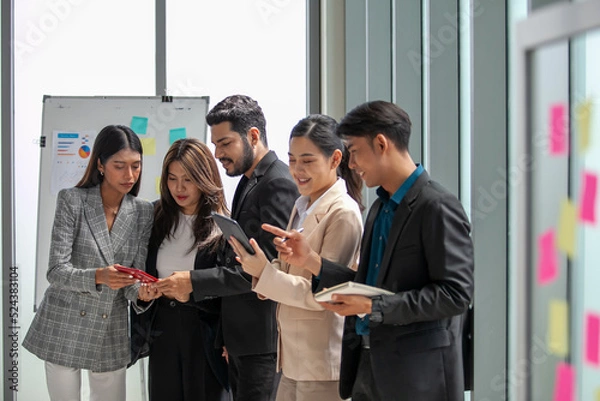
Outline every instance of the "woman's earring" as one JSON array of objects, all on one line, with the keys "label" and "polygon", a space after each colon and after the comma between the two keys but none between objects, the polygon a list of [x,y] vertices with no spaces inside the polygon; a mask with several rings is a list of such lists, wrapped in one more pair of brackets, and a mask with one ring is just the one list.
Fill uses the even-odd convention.
[{"label": "woman's earring", "polygon": [[100,171],[101,176],[105,176],[104,175],[103,171]]}]

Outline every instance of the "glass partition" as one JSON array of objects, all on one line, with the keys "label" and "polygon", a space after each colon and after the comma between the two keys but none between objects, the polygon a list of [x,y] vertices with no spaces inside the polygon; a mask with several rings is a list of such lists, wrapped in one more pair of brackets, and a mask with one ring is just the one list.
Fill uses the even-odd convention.
[{"label": "glass partition", "polygon": [[600,79],[598,72],[600,68],[600,29],[574,38],[572,42],[570,103],[571,107],[571,129],[574,134],[571,144],[575,156],[570,176],[574,184],[573,197],[577,206],[577,227],[575,239],[575,251],[572,266],[572,278],[571,282],[572,304],[571,332],[572,336],[572,361],[577,379],[576,391],[579,400],[598,400],[600,396],[600,294],[598,287],[600,280],[600,225],[598,213],[600,206],[600,197],[598,193],[598,177],[600,173]]},{"label": "glass partition", "polygon": [[600,93],[600,81],[597,72],[600,68],[600,58],[597,50],[600,44],[600,30],[592,30],[583,34],[539,46],[527,54],[528,91],[527,102],[527,141],[528,167],[525,210],[527,261],[526,265],[516,267],[526,269],[526,313],[528,317],[525,321],[527,358],[529,363],[527,386],[528,400],[597,400],[600,395],[600,292],[597,287],[600,280],[600,234],[598,184],[600,173],[600,119],[598,97]]},{"label": "glass partition", "polygon": [[[553,248],[558,237],[557,220],[563,199],[567,199],[570,193],[568,144],[551,138],[549,128],[555,128],[555,134],[566,132],[569,108],[569,83],[568,62],[569,46],[566,41],[546,46],[532,53],[530,57],[531,79],[531,118],[529,134],[531,138],[531,184],[528,190],[530,198],[530,212],[529,216],[531,227],[530,250]],[[553,376],[554,367],[559,359],[567,356],[566,345],[557,343],[568,339],[567,322],[556,319],[567,318],[562,315],[569,300],[568,286],[570,273],[569,264],[566,256],[561,254],[552,261],[554,272],[541,275],[534,269],[530,269],[531,318],[529,326],[531,346],[541,345],[543,358],[532,360],[531,384],[532,400],[551,399],[552,389],[548,378]],[[547,264],[544,253],[533,253],[530,266],[538,266]],[[551,267],[540,267],[542,272]],[[555,126],[550,127],[551,117]],[[536,349],[531,348],[532,352],[540,352]]]}]

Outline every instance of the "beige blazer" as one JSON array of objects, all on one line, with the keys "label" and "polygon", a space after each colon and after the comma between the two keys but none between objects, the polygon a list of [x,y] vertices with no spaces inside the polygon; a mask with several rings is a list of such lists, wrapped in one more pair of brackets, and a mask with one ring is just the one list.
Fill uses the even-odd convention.
[{"label": "beige blazer", "polygon": [[[314,299],[312,291],[312,275],[303,268],[288,264],[276,258],[272,263],[267,264],[260,278],[254,280],[253,290],[263,297],[279,302],[277,311],[278,333],[278,367],[286,377],[299,381],[327,381],[339,379],[339,374],[343,328],[343,318],[322,308]],[[306,218],[303,224],[304,232],[312,248],[324,258],[335,261],[356,270],[362,230],[362,221],[358,204],[347,194],[345,180],[339,179],[321,198],[315,208]],[[288,225],[289,230],[298,210],[294,207]]]}]

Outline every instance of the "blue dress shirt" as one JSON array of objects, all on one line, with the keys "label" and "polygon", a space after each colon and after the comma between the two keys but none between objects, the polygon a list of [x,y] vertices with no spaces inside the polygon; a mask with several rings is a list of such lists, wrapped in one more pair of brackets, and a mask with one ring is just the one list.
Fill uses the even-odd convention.
[{"label": "blue dress shirt", "polygon": [[[397,191],[390,197],[383,187],[379,187],[376,192],[382,203],[382,205],[374,222],[371,243],[371,248],[368,268],[366,280],[367,284],[375,287],[389,234],[393,221],[395,212],[398,206],[406,194],[413,185],[424,170],[421,164],[417,164],[417,168],[413,172],[403,183]],[[360,335],[369,335],[369,314],[363,318],[356,319],[356,332]]]}]

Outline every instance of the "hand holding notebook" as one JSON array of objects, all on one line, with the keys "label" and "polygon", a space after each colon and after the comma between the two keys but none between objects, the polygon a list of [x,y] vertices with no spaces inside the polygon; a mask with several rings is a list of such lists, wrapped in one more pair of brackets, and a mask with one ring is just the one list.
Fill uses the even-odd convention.
[{"label": "hand holding notebook", "polygon": [[384,289],[363,284],[349,281],[321,291],[314,295],[316,301],[321,302],[332,302],[331,296],[334,294],[351,295],[361,295],[369,297],[372,297],[380,295],[392,295],[395,293]]}]

